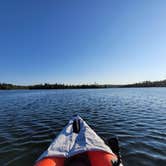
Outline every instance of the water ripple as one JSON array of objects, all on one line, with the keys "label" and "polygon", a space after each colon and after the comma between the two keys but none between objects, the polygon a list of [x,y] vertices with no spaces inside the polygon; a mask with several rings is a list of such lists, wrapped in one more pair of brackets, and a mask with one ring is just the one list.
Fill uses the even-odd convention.
[{"label": "water ripple", "polygon": [[33,165],[38,156],[47,148],[51,141],[59,132],[73,115],[78,114],[83,117],[94,130],[104,139],[114,136],[118,136],[119,138],[124,165],[145,166],[149,165],[153,166],[157,165],[164,166],[166,165],[166,97],[166,88],[143,88],[137,89],[133,88],[127,89],[120,89],[116,89],[70,90],[24,90],[0,91],[0,165],[9,166],[15,166],[22,165],[26,166]]}]

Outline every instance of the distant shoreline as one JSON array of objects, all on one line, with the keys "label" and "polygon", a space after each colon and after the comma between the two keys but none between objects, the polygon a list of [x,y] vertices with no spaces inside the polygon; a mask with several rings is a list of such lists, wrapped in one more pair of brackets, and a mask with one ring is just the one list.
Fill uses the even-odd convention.
[{"label": "distant shoreline", "polygon": [[44,84],[28,85],[24,86],[20,85],[17,85],[5,83],[0,83],[0,90],[8,90],[25,89],[29,90],[38,89],[95,89],[112,88],[133,88],[150,87],[166,87],[166,80],[161,80],[163,81],[146,81],[138,83],[130,84],[121,85],[103,84],[104,85],[98,84],[86,84],[76,85],[60,84],[54,83],[56,84],[50,84],[46,83]]}]

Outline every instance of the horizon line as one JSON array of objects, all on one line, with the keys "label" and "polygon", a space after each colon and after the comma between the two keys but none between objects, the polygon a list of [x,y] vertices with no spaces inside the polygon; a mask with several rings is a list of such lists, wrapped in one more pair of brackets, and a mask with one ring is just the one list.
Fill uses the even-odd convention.
[{"label": "horizon line", "polygon": [[161,79],[163,80],[147,80],[134,82],[126,83],[128,82],[124,83],[99,83],[95,81],[96,82],[90,83],[67,83],[53,82],[55,83],[43,82],[33,83],[27,84],[29,83],[25,84],[23,83],[19,84],[15,83],[3,82],[0,81],[0,84],[9,84],[19,86],[27,86],[42,85],[47,84],[52,85],[56,84],[61,85],[68,85],[66,86],[70,85],[68,86],[74,85],[72,86],[87,85],[124,85],[137,84],[147,82],[155,82],[162,81],[166,80],[166,79]]}]

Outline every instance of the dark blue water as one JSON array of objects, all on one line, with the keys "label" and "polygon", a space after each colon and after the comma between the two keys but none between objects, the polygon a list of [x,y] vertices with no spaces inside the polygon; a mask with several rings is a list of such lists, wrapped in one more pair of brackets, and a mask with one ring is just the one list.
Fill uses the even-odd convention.
[{"label": "dark blue water", "polygon": [[32,165],[40,154],[46,149],[52,140],[74,114],[78,114],[103,138],[111,137],[115,135],[119,137],[123,162],[127,166],[166,166],[166,88],[131,88],[129,89],[116,89],[70,90],[22,90],[0,91],[0,165],[9,166],[17,166],[21,165],[28,166]]}]

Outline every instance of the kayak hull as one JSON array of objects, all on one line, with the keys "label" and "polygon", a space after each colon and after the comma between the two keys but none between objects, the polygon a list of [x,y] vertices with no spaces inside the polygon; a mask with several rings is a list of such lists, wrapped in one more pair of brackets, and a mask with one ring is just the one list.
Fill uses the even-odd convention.
[{"label": "kayak hull", "polygon": [[[75,156],[75,161],[76,159],[80,160],[80,156],[83,155],[81,156],[87,155],[89,160],[88,159],[88,164],[86,163],[86,166],[113,166],[113,163],[116,162],[117,158],[116,155],[110,154],[105,152],[95,151],[88,151],[90,152],[85,152],[88,154],[83,153]],[[34,165],[37,166],[62,166],[69,165],[67,161],[69,160],[69,159],[62,157],[48,157],[46,158],[45,158],[39,161]],[[84,160],[84,162],[87,162],[87,161]]]}]

